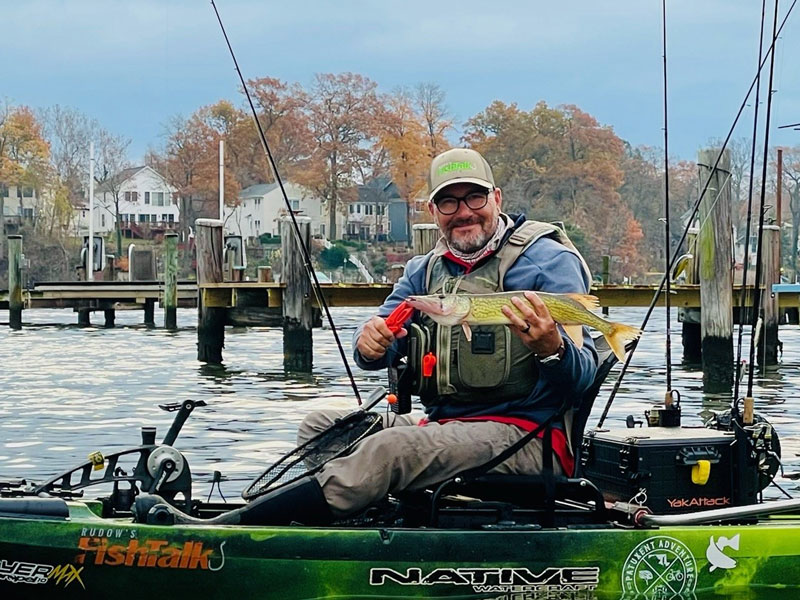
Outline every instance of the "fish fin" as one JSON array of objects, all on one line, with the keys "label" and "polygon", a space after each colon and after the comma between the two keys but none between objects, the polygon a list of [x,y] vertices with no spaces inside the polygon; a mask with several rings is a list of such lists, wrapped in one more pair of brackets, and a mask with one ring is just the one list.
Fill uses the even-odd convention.
[{"label": "fish fin", "polygon": [[470,328],[469,324],[465,321],[461,323],[462,329],[468,342],[471,342],[472,336],[471,328]]},{"label": "fish fin", "polygon": [[582,348],[584,340],[583,339],[583,325],[562,325],[564,331],[578,349]]},{"label": "fish fin", "polygon": [[624,361],[626,352],[625,351],[626,342],[637,338],[641,335],[642,331],[634,327],[620,323],[615,322],[611,322],[611,332],[608,334],[604,334],[604,336],[615,355],[620,362]]},{"label": "fish fin", "polygon": [[597,309],[600,305],[598,297],[590,294],[567,293],[566,296],[579,303],[585,308],[589,310]]}]

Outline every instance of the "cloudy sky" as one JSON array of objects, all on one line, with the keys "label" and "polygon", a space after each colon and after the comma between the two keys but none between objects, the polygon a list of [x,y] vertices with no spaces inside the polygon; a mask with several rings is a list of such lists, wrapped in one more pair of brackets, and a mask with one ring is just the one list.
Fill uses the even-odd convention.
[{"label": "cloudy sky", "polygon": [[[653,0],[394,1],[218,0],[218,6],[246,78],[269,76],[309,85],[315,73],[353,71],[374,79],[383,91],[424,82],[438,83],[447,94],[447,104],[459,125],[496,99],[528,109],[541,99],[551,105],[576,104],[633,144],[663,146],[662,113],[661,1]],[[37,107],[60,105],[73,107],[99,120],[105,128],[131,138],[131,158],[137,162],[148,147],[162,145],[164,125],[173,115],[188,115],[199,107],[226,97],[239,103],[236,74],[208,0],[0,0],[3,42],[0,48],[0,100]],[[756,0],[667,0],[668,33],[670,141],[671,153],[690,160],[711,138],[724,138],[756,70],[761,3]],[[800,132],[777,128],[800,120],[800,8],[792,14],[779,41],[775,65],[772,140],[775,144],[800,145]],[[752,129],[752,104],[746,111],[736,137],[748,136]],[[781,0],[781,18],[792,0]]]}]

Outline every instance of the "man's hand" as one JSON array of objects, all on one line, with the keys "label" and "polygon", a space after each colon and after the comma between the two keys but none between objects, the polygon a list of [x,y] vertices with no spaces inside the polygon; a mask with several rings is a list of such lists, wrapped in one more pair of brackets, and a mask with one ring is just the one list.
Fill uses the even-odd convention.
[{"label": "man's hand", "polygon": [[546,306],[534,292],[525,291],[523,296],[527,301],[515,296],[511,301],[523,316],[518,317],[510,307],[504,306],[501,310],[511,322],[511,329],[522,340],[526,347],[533,351],[537,356],[549,356],[555,354],[559,349],[562,343],[562,337]]},{"label": "man's hand", "polygon": [[377,316],[373,316],[365,325],[357,341],[356,348],[361,355],[368,360],[376,360],[384,356],[388,347],[397,339],[404,337],[407,333],[406,329],[402,329],[395,335],[390,331],[382,317]]}]

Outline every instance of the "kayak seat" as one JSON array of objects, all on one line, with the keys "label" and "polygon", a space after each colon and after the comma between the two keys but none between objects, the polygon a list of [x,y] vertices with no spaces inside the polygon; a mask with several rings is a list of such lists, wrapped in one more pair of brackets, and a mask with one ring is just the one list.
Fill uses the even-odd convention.
[{"label": "kayak seat", "polygon": [[[537,524],[543,526],[563,526],[572,523],[596,523],[605,521],[605,505],[601,491],[591,481],[580,478],[580,460],[575,460],[576,473],[571,476],[556,475],[546,469],[541,475],[513,475],[476,472],[475,469],[447,480],[434,489],[426,490],[425,497],[429,507],[428,525],[438,527],[483,527],[501,524]],[[562,419],[567,430],[569,442],[574,456],[579,457],[584,431],[595,400],[603,383],[618,359],[603,338],[599,337],[594,340],[598,355],[598,367],[594,380],[579,402],[571,407],[562,407]],[[412,500],[405,498],[400,501],[420,507],[420,496]]]}]

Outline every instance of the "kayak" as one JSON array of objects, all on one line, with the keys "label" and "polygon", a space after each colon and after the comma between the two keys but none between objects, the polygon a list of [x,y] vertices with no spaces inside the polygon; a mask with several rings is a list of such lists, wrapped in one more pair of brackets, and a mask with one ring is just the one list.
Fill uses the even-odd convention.
[{"label": "kayak", "polygon": [[[546,495],[544,478],[489,475],[466,482],[455,479],[435,493],[389,499],[353,519],[328,526],[254,526],[136,521],[132,509],[139,492],[156,493],[179,509],[205,519],[238,506],[193,500],[190,465],[174,444],[182,426],[194,408],[205,403],[190,401],[161,407],[178,413],[161,443],[155,443],[155,428],[142,428],[142,445],[105,456],[97,452],[83,463],[38,485],[22,480],[0,481],[0,598],[118,598],[146,592],[164,597],[313,599],[317,598],[471,598],[488,600],[597,599],[797,598],[800,592],[800,500],[743,503],[750,493],[759,493],[778,467],[767,460],[780,452],[777,437],[766,422],[729,430],[659,427],[588,432],[580,458],[587,472],[624,474],[624,462],[636,466],[623,481],[646,481],[643,465],[660,474],[648,500],[604,493],[590,479],[557,477]],[[668,514],[653,514],[645,502],[655,502],[659,486],[669,493],[695,494]],[[83,496],[87,488],[98,486],[111,492],[94,499]],[[758,467],[748,479],[746,472],[751,462]],[[686,510],[702,505],[710,510]]]},{"label": "kayak", "polygon": [[49,514],[9,514],[10,506],[3,507],[0,519],[0,598],[114,598],[150,592],[165,597],[313,599],[317,598],[473,598],[518,600],[524,598],[639,598],[752,597],[760,591],[765,599],[800,594],[800,516],[771,515],[746,525],[657,526],[637,528],[607,524],[546,529],[508,524],[482,530],[365,527],[262,527],[187,525],[156,526],[135,523],[129,518],[103,519],[101,501],[60,501],[62,508],[48,507]]}]

